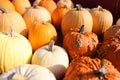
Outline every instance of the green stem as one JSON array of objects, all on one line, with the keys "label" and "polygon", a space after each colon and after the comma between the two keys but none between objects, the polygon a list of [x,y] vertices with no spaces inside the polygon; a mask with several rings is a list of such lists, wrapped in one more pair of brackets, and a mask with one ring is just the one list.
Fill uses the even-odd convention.
[{"label": "green stem", "polygon": [[82,25],[79,32],[80,34],[84,34],[84,25]]},{"label": "green stem", "polygon": [[55,43],[55,41],[51,40],[49,44],[48,49],[50,51],[52,51],[53,47]]},{"label": "green stem", "polygon": [[82,5],[80,4],[76,4],[77,11],[80,11],[82,7]]},{"label": "green stem", "polygon": [[15,36],[14,31],[12,27],[11,26],[8,34],[8,36],[12,37]]}]

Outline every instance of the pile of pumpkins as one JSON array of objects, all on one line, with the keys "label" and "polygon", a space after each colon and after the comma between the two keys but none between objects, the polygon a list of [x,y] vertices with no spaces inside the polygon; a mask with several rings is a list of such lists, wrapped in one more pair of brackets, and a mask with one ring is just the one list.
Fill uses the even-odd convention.
[{"label": "pile of pumpkins", "polygon": [[78,4],[74,5],[71,0],[60,0],[56,3],[52,0],[35,0],[32,5],[29,0],[0,0],[0,57],[0,80],[84,80],[88,79],[93,80],[101,80],[105,79],[110,80],[120,80],[120,64],[118,61],[120,58],[120,36],[119,38],[120,30],[120,20],[117,21],[115,25],[113,25],[113,17],[110,11],[99,6],[91,9],[87,8],[83,8],[82,5]]}]

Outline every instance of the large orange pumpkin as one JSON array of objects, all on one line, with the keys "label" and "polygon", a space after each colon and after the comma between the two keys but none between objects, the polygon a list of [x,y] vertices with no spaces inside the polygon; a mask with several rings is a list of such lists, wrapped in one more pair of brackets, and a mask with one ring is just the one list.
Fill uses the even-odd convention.
[{"label": "large orange pumpkin", "polygon": [[55,28],[51,23],[47,22],[42,22],[44,23],[37,23],[33,25],[33,26],[29,28],[28,33],[28,39],[30,42],[32,46],[32,48],[34,51],[43,46],[49,44],[50,40],[55,40],[56,42],[57,37],[57,33]]},{"label": "large orange pumpkin", "polygon": [[84,27],[83,25],[81,28],[82,29],[76,28],[71,28],[71,31],[66,34],[63,39],[63,47],[67,50],[70,57],[72,59],[77,56],[88,56],[93,57],[95,54],[95,52],[97,48],[98,42],[99,42],[96,34],[92,32],[86,32],[84,31],[83,33]]},{"label": "large orange pumpkin", "polygon": [[88,10],[86,10],[86,9],[81,7],[77,5],[77,8],[76,8],[69,10],[63,18],[62,21],[61,28],[63,36],[68,32],[71,27],[77,27],[80,28],[84,23],[85,29],[85,30],[91,32],[92,30],[93,22],[92,17]]}]

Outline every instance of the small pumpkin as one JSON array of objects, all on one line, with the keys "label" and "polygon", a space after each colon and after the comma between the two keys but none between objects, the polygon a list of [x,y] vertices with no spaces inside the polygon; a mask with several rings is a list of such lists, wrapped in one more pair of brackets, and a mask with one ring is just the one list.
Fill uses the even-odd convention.
[{"label": "small pumpkin", "polygon": [[85,29],[86,31],[91,32],[92,30],[93,22],[92,17],[88,10],[86,10],[86,9],[81,7],[80,5],[76,5],[77,8],[74,8],[68,11],[64,16],[62,20],[61,26],[61,30],[64,37],[65,35],[69,30],[69,29],[73,27],[77,27],[80,28],[84,23]]},{"label": "small pumpkin", "polygon": [[25,22],[23,18],[18,12],[11,10],[9,11],[4,8],[5,7],[0,6],[1,13],[0,14],[0,31],[8,32],[11,26],[13,28],[15,32],[22,34],[22,35],[27,36],[27,28]]},{"label": "small pumpkin", "polygon": [[116,21],[116,25],[120,25],[120,18]]},{"label": "small pumpkin", "polygon": [[39,6],[41,6],[47,9],[50,14],[51,16],[53,12],[57,7],[57,6],[54,0],[41,0],[39,4]]},{"label": "small pumpkin", "polygon": [[13,68],[1,75],[0,76],[0,80],[56,80],[56,79],[51,71],[44,67],[36,65],[28,64],[24,64],[26,65],[21,65]]},{"label": "small pumpkin", "polygon": [[15,7],[10,0],[0,0],[0,6],[1,6],[8,10],[15,10]]},{"label": "small pumpkin", "polygon": [[51,18],[52,16],[52,22],[56,28],[57,30],[61,31],[61,23],[64,16],[70,9],[71,11],[71,8],[70,8],[65,5],[62,7],[57,7],[53,12]]},{"label": "small pumpkin", "polygon": [[51,22],[51,17],[48,11],[46,11],[48,10],[43,7],[37,6],[38,5],[33,5],[33,6],[27,9],[23,15],[23,17],[27,26],[28,30],[29,28],[29,27],[34,25],[35,23],[40,22]]},{"label": "small pumpkin", "polygon": [[53,72],[53,73],[57,79],[58,80],[64,76],[67,66],[68,68],[69,63],[69,59],[67,53],[65,49],[59,46],[53,44],[55,43],[52,39],[49,44],[49,45],[44,46],[35,51],[32,58],[32,64],[35,64],[40,65],[46,67]]},{"label": "small pumpkin", "polygon": [[27,10],[25,9],[31,7],[31,4],[29,0],[12,0],[12,2],[14,5],[16,10],[19,14],[23,15],[23,13]]},{"label": "small pumpkin", "polygon": [[78,58],[77,58],[73,60],[72,61],[67,69],[65,76],[63,80],[119,80],[120,78],[120,74],[118,70],[113,66],[111,62],[105,59],[100,60],[99,58],[82,57],[80,57]]},{"label": "small pumpkin", "polygon": [[90,12],[92,16],[93,20],[93,27],[92,31],[98,35],[102,35],[108,28],[112,26],[113,22],[113,18],[112,14],[109,10],[105,9],[100,6],[96,7],[98,8],[94,8],[90,9]]},{"label": "small pumpkin", "polygon": [[71,59],[74,59],[74,57],[79,56],[88,56],[93,57],[95,54],[95,52],[97,48],[99,40],[98,39],[97,35],[95,33],[91,32],[84,31],[84,25],[81,25],[83,26],[79,29],[80,28],[71,28],[71,30],[64,36],[63,41],[63,47],[67,50],[69,55]]},{"label": "small pumpkin", "polygon": [[24,64],[30,63],[32,55],[32,48],[29,42],[25,37],[20,34],[14,32],[12,28],[11,28],[9,32],[8,33],[6,32],[0,32],[0,43],[1,41],[0,46],[0,73],[3,73],[14,67]]},{"label": "small pumpkin", "polygon": [[56,42],[57,38],[57,32],[55,28],[51,23],[47,22],[43,22],[41,23],[37,23],[33,25],[33,26],[29,28],[28,33],[28,39],[30,42],[32,46],[33,51],[37,50],[38,48],[48,44],[50,41],[51,40],[55,40]]},{"label": "small pumpkin", "polygon": [[57,7],[64,7],[65,4],[66,6],[66,7],[70,8],[74,8],[74,5],[72,1],[70,0],[58,0],[57,5]]}]

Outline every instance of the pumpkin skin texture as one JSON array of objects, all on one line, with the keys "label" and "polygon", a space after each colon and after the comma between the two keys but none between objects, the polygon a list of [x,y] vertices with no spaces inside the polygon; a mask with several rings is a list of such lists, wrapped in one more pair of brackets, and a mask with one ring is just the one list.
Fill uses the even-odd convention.
[{"label": "pumpkin skin texture", "polygon": [[118,70],[117,72],[117,69],[113,66],[111,62],[107,60],[101,60],[97,58],[91,59],[93,58],[87,57],[80,57],[78,58],[77,58],[72,61],[67,69],[65,76],[63,80],[120,80],[120,74]]},{"label": "pumpkin skin texture", "polygon": [[25,64],[25,65],[18,66],[13,68],[1,75],[0,76],[0,80],[56,80],[52,72],[50,71],[46,68],[41,66],[29,64]]},{"label": "pumpkin skin texture", "polygon": [[13,3],[8,0],[0,0],[0,6],[1,6],[8,10],[15,10],[15,6],[12,4]]},{"label": "pumpkin skin texture", "polygon": [[90,9],[90,12],[92,16],[93,20],[93,27],[92,31],[98,35],[102,35],[108,28],[112,26],[113,22],[113,17],[111,13],[111,12],[106,9],[101,8],[103,7],[97,6],[99,7]]},{"label": "pumpkin skin texture", "polygon": [[22,16],[17,12],[12,10],[10,11],[5,10],[3,7],[0,7],[0,9],[2,12],[0,14],[0,31],[6,32],[10,31],[9,30],[11,26],[13,28],[15,32],[19,33],[25,36],[27,36],[27,28],[24,20]]},{"label": "pumpkin skin texture", "polygon": [[7,71],[12,68],[19,65],[30,63],[32,55],[32,48],[29,42],[25,37],[20,34],[12,32],[12,30],[8,33],[4,32],[0,32],[0,42],[1,40],[0,49],[0,73],[5,73],[3,72]]},{"label": "pumpkin skin texture", "polygon": [[64,7],[65,4],[66,6],[66,7],[70,8],[74,8],[73,2],[70,0],[59,0],[57,3],[57,7]]},{"label": "pumpkin skin texture", "polygon": [[27,26],[28,30],[29,28],[29,27],[34,25],[35,23],[40,22],[51,22],[51,17],[48,11],[46,11],[48,10],[43,7],[37,6],[33,6],[29,8],[28,8],[23,15],[23,17]]},{"label": "pumpkin skin texture", "polygon": [[65,49],[59,46],[55,45],[54,44],[50,42],[50,44],[42,47],[35,51],[35,53],[33,55],[32,60],[32,64],[35,64],[43,66],[47,68],[53,72],[53,73],[57,79],[58,80],[64,76],[67,66],[68,68],[69,63],[69,59],[67,53]]},{"label": "pumpkin skin texture", "polygon": [[84,8],[77,6],[77,8],[74,8],[68,11],[64,16],[62,20],[61,28],[63,36],[65,36],[65,35],[69,30],[69,29],[73,27],[77,27],[80,28],[84,23],[85,27],[85,30],[89,32],[93,31],[92,30],[92,28],[93,22],[92,17],[88,10],[87,10]]},{"label": "pumpkin skin texture", "polygon": [[28,31],[28,39],[30,42],[32,46],[33,51],[37,50],[38,48],[48,44],[50,41],[51,40],[55,40],[56,42],[57,38],[57,32],[55,28],[51,23],[47,22],[46,23],[42,22],[44,23],[37,23],[33,25],[35,26],[30,27]]},{"label": "pumpkin skin texture", "polygon": [[31,7],[31,4],[29,0],[12,0],[12,2],[14,5],[16,10],[19,14],[23,15],[23,13],[27,10],[25,9]]},{"label": "pumpkin skin texture", "polygon": [[64,16],[70,9],[71,11],[71,8],[70,8],[65,5],[63,6],[65,7],[58,7],[53,11],[52,16],[52,22],[56,28],[57,30],[61,31],[61,23]]},{"label": "pumpkin skin texture", "polygon": [[98,44],[99,40],[98,42],[98,38],[96,34],[92,32],[83,31],[85,32],[83,33],[82,34],[79,28],[71,28],[71,31],[68,32],[63,39],[63,47],[67,50],[69,55],[71,59],[74,59],[75,56],[88,56],[92,57],[96,54],[93,53],[96,51]]}]

